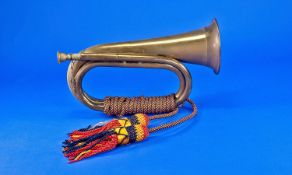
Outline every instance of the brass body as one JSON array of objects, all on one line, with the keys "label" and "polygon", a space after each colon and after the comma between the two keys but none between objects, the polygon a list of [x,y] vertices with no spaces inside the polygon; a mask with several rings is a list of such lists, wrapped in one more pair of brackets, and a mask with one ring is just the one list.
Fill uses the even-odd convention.
[{"label": "brass body", "polygon": [[220,69],[220,38],[218,25],[215,18],[209,26],[190,32],[182,34],[152,39],[126,42],[97,45],[86,49],[76,54],[66,54],[58,52],[58,61],[59,63],[66,60],[72,60],[69,66],[67,76],[69,87],[74,96],[86,105],[95,110],[103,110],[104,106],[103,100],[89,96],[82,88],[82,80],[85,74],[91,69],[99,66],[112,67],[134,67],[157,68],[162,68],[170,70],[176,73],[180,80],[180,87],[175,95],[177,105],[183,103],[189,95],[191,91],[192,81],[190,73],[181,62],[185,62],[195,64],[206,66],[212,68],[215,73],[218,74]]}]

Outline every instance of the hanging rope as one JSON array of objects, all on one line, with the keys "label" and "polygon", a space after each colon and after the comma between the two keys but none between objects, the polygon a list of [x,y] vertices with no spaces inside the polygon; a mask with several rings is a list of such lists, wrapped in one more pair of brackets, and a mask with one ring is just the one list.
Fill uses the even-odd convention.
[{"label": "hanging rope", "polygon": [[63,142],[63,155],[69,159],[70,163],[75,162],[112,149],[118,146],[141,141],[147,138],[150,133],[169,128],[182,123],[194,117],[197,113],[197,108],[195,104],[192,100],[188,99],[186,101],[190,103],[192,107],[192,112],[188,115],[178,120],[150,128],[148,126],[150,121],[153,120],[170,117],[178,113],[178,108],[174,105],[170,107],[168,106],[174,102],[174,95],[161,97],[152,97],[122,98],[120,97],[108,98],[105,110],[107,114],[118,114],[119,116],[133,112],[142,111],[145,113],[159,113],[156,115],[148,116],[142,113],[138,113],[132,116],[114,119],[106,123],[102,122],[92,126],[88,126],[87,128],[76,130],[69,134],[69,138]]},{"label": "hanging rope", "polygon": [[[169,128],[175,126],[184,122],[194,117],[197,113],[197,108],[195,104],[192,100],[188,99],[186,101],[190,103],[192,107],[192,113],[176,121],[175,121],[151,128],[149,130],[150,133],[153,132],[159,131],[160,130]],[[166,114],[156,115],[149,117],[150,120],[164,118],[171,116],[177,113],[178,112],[178,108],[177,107],[175,111]]]}]

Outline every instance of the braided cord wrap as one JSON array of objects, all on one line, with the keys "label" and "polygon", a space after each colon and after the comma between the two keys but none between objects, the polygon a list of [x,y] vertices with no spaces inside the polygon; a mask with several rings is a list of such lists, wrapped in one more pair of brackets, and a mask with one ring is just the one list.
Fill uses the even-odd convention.
[{"label": "braided cord wrap", "polygon": [[175,110],[177,107],[174,94],[169,94],[171,95],[164,96],[150,97],[146,97],[142,96],[129,98],[130,97],[106,97],[104,101],[104,112],[108,115],[122,116],[124,115],[140,113],[149,114],[158,114],[170,112]]}]

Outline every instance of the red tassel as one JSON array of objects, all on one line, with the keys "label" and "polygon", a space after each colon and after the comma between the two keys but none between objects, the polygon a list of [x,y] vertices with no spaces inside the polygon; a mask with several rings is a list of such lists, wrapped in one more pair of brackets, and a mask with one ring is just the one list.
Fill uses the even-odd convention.
[{"label": "red tassel", "polygon": [[118,139],[117,135],[112,135],[110,136],[109,136],[104,140],[97,144],[96,144],[98,141],[93,142],[86,146],[73,152],[66,154],[63,155],[68,158],[69,162],[70,163],[71,163],[87,158],[99,153],[105,152],[115,148],[118,144]]},{"label": "red tassel", "polygon": [[76,130],[69,134],[70,140],[71,141],[73,141],[88,137],[102,132],[108,130],[121,126],[121,123],[116,119],[113,120],[103,125],[98,125],[94,127],[90,126],[88,128],[84,128],[82,129]]},{"label": "red tassel", "polygon": [[99,125],[94,127],[90,127],[74,131],[70,135],[69,133],[70,138],[64,142],[64,146],[63,152],[65,157],[67,157],[70,163],[78,161],[92,156],[99,153],[110,150],[115,148],[116,146],[140,141],[146,138],[149,134],[147,126],[149,122],[147,116],[143,114],[137,114],[128,118],[116,119],[109,122],[104,125]]},{"label": "red tassel", "polygon": [[[67,157],[70,163],[75,162],[112,149],[120,145],[141,141],[148,137],[149,133],[168,128],[175,126],[181,123],[194,117],[197,113],[197,109],[194,103],[189,99],[186,100],[191,104],[193,109],[192,113],[178,120],[160,125],[152,128],[148,129],[149,119],[145,114],[136,114],[128,118],[115,119],[103,125],[90,126],[79,130],[76,130],[69,134],[69,139],[63,142],[63,153],[65,157]],[[155,115],[150,117],[150,120],[164,118],[169,117],[177,113],[178,109],[169,113]]]}]

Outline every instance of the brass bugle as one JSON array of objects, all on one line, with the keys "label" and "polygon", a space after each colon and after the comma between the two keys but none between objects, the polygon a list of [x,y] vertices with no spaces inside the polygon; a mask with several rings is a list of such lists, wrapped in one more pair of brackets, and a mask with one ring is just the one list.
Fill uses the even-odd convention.
[{"label": "brass bugle", "polygon": [[57,56],[59,63],[68,60],[72,60],[69,66],[67,74],[67,79],[69,87],[73,95],[82,102],[89,107],[96,110],[104,110],[104,100],[92,97],[85,92],[82,87],[82,81],[85,74],[91,69],[95,67],[133,67],[156,68],[160,68],[167,69],[176,73],[180,81],[180,88],[175,94],[175,100],[177,105],[182,104],[188,97],[191,91],[192,83],[191,75],[186,67],[182,64],[183,62],[206,66],[212,68],[215,73],[218,74],[220,69],[220,38],[218,25],[216,19],[214,19],[211,24],[198,30],[182,34],[158,38],[143,40],[95,45],[75,54],[67,54],[58,52]]}]

